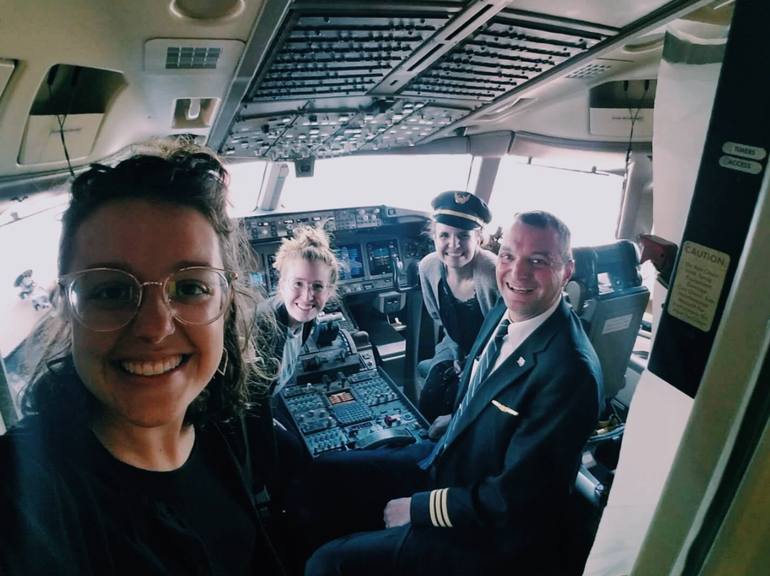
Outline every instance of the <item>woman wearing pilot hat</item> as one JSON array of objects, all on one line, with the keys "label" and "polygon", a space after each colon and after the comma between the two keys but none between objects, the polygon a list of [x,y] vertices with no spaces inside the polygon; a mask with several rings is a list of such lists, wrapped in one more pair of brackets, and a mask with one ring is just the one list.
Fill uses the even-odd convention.
[{"label": "woman wearing pilot hat", "polygon": [[449,191],[439,195],[432,201],[433,215],[430,231],[436,250],[421,261],[419,267],[423,296],[426,307],[432,318],[443,326],[445,335],[436,348],[436,353],[430,364],[428,375],[420,397],[419,409],[431,423],[440,415],[451,414],[461,371],[466,357],[472,347],[485,316],[494,305],[498,295],[495,276],[495,254],[481,248],[483,226],[491,221],[491,214],[485,202],[469,192]]}]

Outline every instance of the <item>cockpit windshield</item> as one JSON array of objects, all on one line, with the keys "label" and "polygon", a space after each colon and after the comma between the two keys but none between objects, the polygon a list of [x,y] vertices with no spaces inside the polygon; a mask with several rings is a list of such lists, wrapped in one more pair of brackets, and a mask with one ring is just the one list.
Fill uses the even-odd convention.
[{"label": "cockpit windshield", "polygon": [[[379,156],[358,156],[316,160],[312,178],[297,178],[294,164],[288,163],[289,172],[284,184],[281,196],[281,207],[288,211],[347,208],[356,206],[382,204],[384,199],[389,205],[415,210],[430,211],[430,200],[441,192],[448,190],[466,190],[472,162],[472,155],[383,155]],[[239,206],[254,205],[263,179],[265,162],[228,166],[233,178],[233,189],[251,197],[237,202]]]}]

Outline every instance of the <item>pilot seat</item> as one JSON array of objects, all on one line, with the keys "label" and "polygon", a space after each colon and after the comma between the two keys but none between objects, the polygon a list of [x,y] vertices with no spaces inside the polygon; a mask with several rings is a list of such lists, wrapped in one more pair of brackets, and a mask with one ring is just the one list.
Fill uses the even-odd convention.
[{"label": "pilot seat", "polygon": [[575,271],[565,289],[569,303],[578,316],[599,358],[603,373],[605,406],[597,430],[587,443],[578,475],[569,513],[577,520],[573,525],[578,526],[563,557],[563,574],[581,574],[592,545],[609,492],[620,449],[625,424],[613,399],[625,385],[629,361],[639,334],[640,325],[649,300],[649,290],[642,285],[637,247],[627,239],[607,245],[573,248]]}]

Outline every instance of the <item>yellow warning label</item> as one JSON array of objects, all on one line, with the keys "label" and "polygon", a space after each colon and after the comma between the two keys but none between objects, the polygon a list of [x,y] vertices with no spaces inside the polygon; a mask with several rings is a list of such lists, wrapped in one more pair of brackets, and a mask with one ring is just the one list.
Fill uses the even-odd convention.
[{"label": "yellow warning label", "polygon": [[712,324],[730,261],[728,254],[711,249],[691,241],[686,241],[683,246],[683,251],[676,272],[674,284],[667,312],[681,320],[706,332],[711,329]]}]

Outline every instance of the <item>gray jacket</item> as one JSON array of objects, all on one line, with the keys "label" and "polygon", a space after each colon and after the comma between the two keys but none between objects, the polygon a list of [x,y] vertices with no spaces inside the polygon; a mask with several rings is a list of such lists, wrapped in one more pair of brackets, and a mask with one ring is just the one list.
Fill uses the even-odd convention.
[{"label": "gray jacket", "polygon": [[[473,272],[475,293],[482,313],[485,317],[494,306],[499,295],[496,283],[495,270],[495,255],[487,250],[479,249],[473,260]],[[419,272],[424,302],[429,314],[436,322],[441,323],[439,312],[438,293],[443,264],[435,252],[422,258],[419,267]],[[431,364],[431,368],[438,362],[450,360],[461,360],[459,346],[446,334],[436,348],[436,352]]]}]

